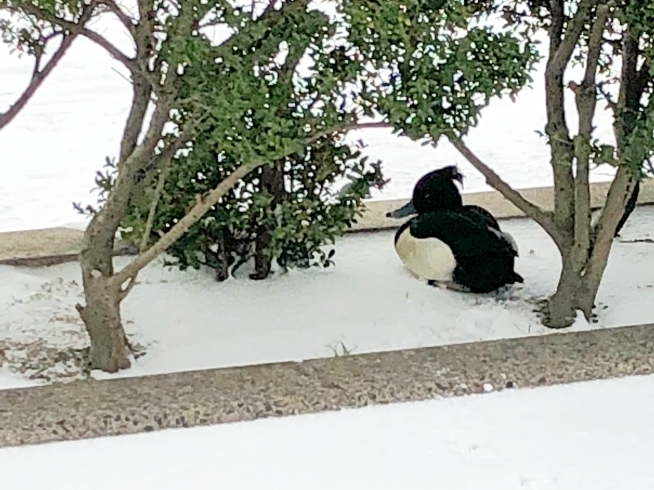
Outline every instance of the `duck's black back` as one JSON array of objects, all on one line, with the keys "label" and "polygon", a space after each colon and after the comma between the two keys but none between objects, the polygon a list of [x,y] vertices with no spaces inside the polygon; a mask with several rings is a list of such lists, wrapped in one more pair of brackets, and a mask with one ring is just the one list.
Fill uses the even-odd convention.
[{"label": "duck's black back", "polygon": [[472,216],[465,216],[471,212],[444,210],[421,215],[410,221],[411,233],[415,238],[436,238],[449,246],[456,259],[457,266],[454,272],[454,280],[474,293],[484,293],[492,291],[504,285],[522,281],[521,277],[515,273],[514,268],[516,253],[508,242],[490,230],[486,220],[476,219]]},{"label": "duck's black back", "polygon": [[499,231],[500,229],[499,224],[492,214],[485,209],[481,207],[474,205],[467,205],[462,207],[461,211],[464,215],[477,222],[486,224],[486,226],[493,228]]}]

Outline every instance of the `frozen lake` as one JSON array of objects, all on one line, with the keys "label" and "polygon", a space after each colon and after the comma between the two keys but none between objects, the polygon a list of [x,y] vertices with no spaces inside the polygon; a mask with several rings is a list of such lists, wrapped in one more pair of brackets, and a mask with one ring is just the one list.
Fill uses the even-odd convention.
[{"label": "frozen lake", "polygon": [[[71,202],[92,203],[95,199],[90,193],[95,172],[101,168],[106,156],[116,156],[130,101],[130,85],[122,73],[122,66],[98,47],[86,39],[78,39],[67,55],[20,115],[0,133],[0,231],[48,227],[81,220],[72,207]],[[545,127],[545,107],[541,64],[534,76],[533,89],[525,90],[513,104],[510,100],[496,100],[485,110],[481,124],[472,131],[468,139],[469,146],[513,186],[520,188],[551,185],[551,177],[547,145],[536,133]],[[391,181],[383,193],[377,192],[372,198],[381,199],[408,197],[416,180],[427,171],[448,164],[457,163],[466,175],[465,192],[490,190],[481,177],[448,143],[441,143],[437,149],[394,136],[386,128],[352,132],[352,138],[361,138],[369,145],[366,151],[373,158],[383,160],[383,168]],[[27,84],[32,69],[30,58],[19,59],[3,45],[0,49],[0,110],[5,110]],[[127,38],[113,22],[94,22],[93,28],[128,51]],[[597,136],[612,139],[609,114],[600,103],[596,120]],[[609,180],[612,174],[611,167],[594,171],[593,181]],[[568,114],[574,117],[574,104],[570,97]],[[570,116],[571,128],[575,128],[576,120]]]}]

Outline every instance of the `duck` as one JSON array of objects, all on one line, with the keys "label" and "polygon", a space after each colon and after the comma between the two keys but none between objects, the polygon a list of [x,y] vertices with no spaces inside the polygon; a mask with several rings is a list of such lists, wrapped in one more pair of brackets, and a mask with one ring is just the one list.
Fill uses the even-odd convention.
[{"label": "duck", "polygon": [[386,214],[390,218],[400,219],[409,216],[416,215],[400,226],[395,235],[395,249],[402,262],[413,275],[433,286],[441,286],[458,291],[480,294],[489,293],[507,285],[524,282],[524,278],[514,271],[515,260],[519,253],[516,241],[510,234],[502,231],[496,219],[484,208],[474,205],[463,205],[462,198],[455,182],[463,183],[463,175],[456,166],[452,165],[429,172],[418,180],[414,188],[412,198],[407,204]]}]

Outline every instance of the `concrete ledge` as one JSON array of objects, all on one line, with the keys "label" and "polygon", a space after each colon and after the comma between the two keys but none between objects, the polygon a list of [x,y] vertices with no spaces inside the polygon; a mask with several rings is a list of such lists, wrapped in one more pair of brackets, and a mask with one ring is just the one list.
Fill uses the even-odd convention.
[{"label": "concrete ledge", "polygon": [[[21,231],[0,233],[0,265],[35,267],[49,266],[77,260],[82,247],[83,231],[67,228],[53,228]],[[115,255],[123,255],[137,252],[131,244],[118,240],[115,246]]]},{"label": "concrete ledge", "polygon": [[75,258],[79,253],[83,232],[65,228],[53,228],[42,230],[32,230],[2,233],[0,235],[0,264],[11,265],[23,265],[22,262],[39,259],[51,258],[55,264],[58,257],[62,262],[71,257]]},{"label": "concrete ledge", "polygon": [[[48,229],[0,233],[0,265],[39,267],[77,260],[82,245],[83,231],[66,228],[50,228]],[[396,228],[405,221],[385,218],[386,213],[405,204],[409,199],[368,201],[362,215],[348,232],[356,232]],[[499,219],[521,218],[525,215],[497,192],[486,192],[463,194],[464,204],[475,204],[483,207]],[[522,196],[547,210],[553,209],[553,195],[551,187],[521,189]],[[592,208],[600,208],[604,203],[610,183],[591,184]],[[638,201],[639,205],[654,204],[654,179],[642,182]],[[128,255],[136,252],[136,248],[127,242],[117,242],[115,255]]]},{"label": "concrete ledge", "polygon": [[[363,216],[359,219],[357,224],[352,226],[351,231],[357,231],[387,229],[396,228],[405,221],[385,218],[386,213],[405,204],[409,199],[402,199],[398,200],[389,200],[371,201],[366,203]],[[498,219],[525,218],[524,213],[517,208],[496,191],[463,194],[463,200],[465,205],[477,205],[486,209]],[[539,187],[519,190],[524,198],[546,210],[553,210],[553,187]],[[607,193],[611,182],[591,184],[591,205],[593,209],[601,208],[605,202]],[[640,205],[654,204],[654,179],[649,179],[642,182],[638,201]]]},{"label": "concrete ledge", "polygon": [[454,396],[517,387],[521,388],[652,373],[654,368],[654,324],[572,333],[560,333],[543,336],[349,356],[336,358],[219,369],[104,381],[84,381],[68,384],[0,391],[0,447],[154,431],[166,428],[200,426],[295,414],[303,414],[394,402],[427,400],[438,396]]}]

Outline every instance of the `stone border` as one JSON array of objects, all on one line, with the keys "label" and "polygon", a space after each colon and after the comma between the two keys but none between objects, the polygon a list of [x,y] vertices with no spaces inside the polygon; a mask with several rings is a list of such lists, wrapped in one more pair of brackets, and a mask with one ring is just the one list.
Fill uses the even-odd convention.
[{"label": "stone border", "polygon": [[[82,245],[83,231],[76,229],[59,227],[39,230],[32,230],[0,233],[0,265],[9,265],[31,267],[48,266],[77,260]],[[386,213],[406,203],[407,199],[399,200],[383,200],[366,202],[363,214],[348,232],[371,231],[396,228],[405,221],[385,218]],[[499,219],[523,218],[524,214],[497,192],[492,191],[463,194],[464,203],[481,205]],[[520,191],[526,199],[546,209],[553,209],[553,196],[551,187],[524,189]],[[592,208],[598,208],[603,205],[610,183],[597,183],[591,185]],[[642,182],[638,205],[654,204],[654,179]],[[127,255],[135,253],[136,247],[128,243],[120,242],[116,245],[115,255]]]},{"label": "stone border", "polygon": [[[386,218],[386,213],[405,204],[409,199],[401,199],[397,200],[388,200],[370,201],[366,203],[364,213],[357,224],[352,226],[351,231],[367,231],[397,228],[404,220],[398,220]],[[469,193],[463,194],[464,204],[481,206],[486,209],[498,219],[505,219],[524,218],[525,214],[508,201],[497,190],[487,192]],[[518,190],[526,199],[546,210],[553,210],[553,187],[538,187]],[[591,184],[591,208],[596,209],[601,208],[604,204],[609,187],[611,182]],[[654,179],[649,179],[642,182],[639,194],[638,205],[644,205],[654,204]]]},{"label": "stone border", "polygon": [[0,391],[0,447],[146,432],[167,428],[201,426],[297,414],[304,414],[394,402],[426,400],[441,396],[456,396],[518,387],[522,388],[653,373],[654,366],[654,324],[570,333],[558,333],[550,335],[356,355],[334,358],[217,369],[102,381],[85,381],[39,387]]}]

